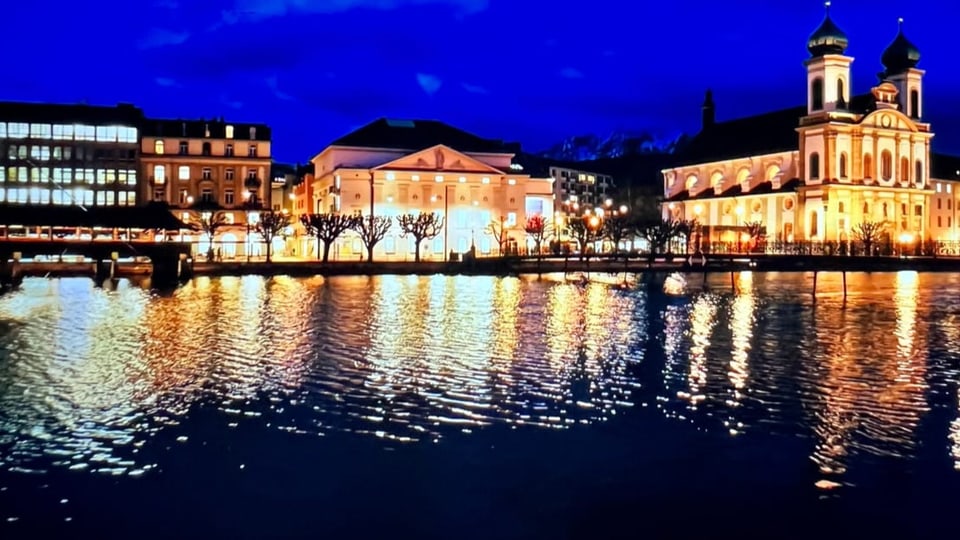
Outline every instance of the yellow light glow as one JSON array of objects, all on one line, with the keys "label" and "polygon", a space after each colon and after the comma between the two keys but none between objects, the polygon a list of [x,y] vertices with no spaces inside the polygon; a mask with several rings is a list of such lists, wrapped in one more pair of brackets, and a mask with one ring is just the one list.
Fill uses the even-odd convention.
[{"label": "yellow light glow", "polygon": [[694,207],[694,212],[696,216],[700,216],[702,214],[703,210],[703,205],[701,204],[696,204]]}]

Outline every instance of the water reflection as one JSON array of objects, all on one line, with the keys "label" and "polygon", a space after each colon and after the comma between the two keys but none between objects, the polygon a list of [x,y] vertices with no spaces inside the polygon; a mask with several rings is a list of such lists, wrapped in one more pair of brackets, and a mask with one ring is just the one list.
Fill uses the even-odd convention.
[{"label": "water reflection", "polygon": [[[153,436],[188,442],[181,428],[199,410],[209,410],[229,428],[251,421],[262,427],[315,436],[335,431],[380,437],[386,444],[432,442],[498,424],[556,430],[597,423],[632,409],[645,389],[657,397],[658,411],[724,437],[749,432],[752,437],[802,437],[822,488],[848,484],[851,471],[866,459],[915,459],[924,437],[919,428],[935,397],[951,409],[935,436],[960,471],[960,390],[957,386],[958,314],[936,299],[958,295],[960,284],[949,278],[911,273],[848,276],[851,294],[846,304],[834,293],[840,277],[824,274],[818,286],[827,292],[811,302],[808,276],[739,273],[734,292],[728,283],[672,301],[642,289],[628,292],[597,283],[577,284],[514,278],[392,276],[329,278],[199,278],[168,296],[156,295],[123,282],[114,290],[97,289],[87,280],[26,280],[23,289],[0,300],[0,466],[20,470],[68,467],[112,474],[143,474],[158,465],[140,456],[140,447]],[[663,323],[663,335],[647,336],[651,321]]]}]

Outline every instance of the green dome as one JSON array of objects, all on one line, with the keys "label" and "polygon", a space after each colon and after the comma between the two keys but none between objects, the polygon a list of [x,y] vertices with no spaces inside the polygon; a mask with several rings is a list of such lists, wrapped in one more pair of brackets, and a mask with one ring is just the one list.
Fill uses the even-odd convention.
[{"label": "green dome", "polygon": [[920,53],[917,47],[908,40],[903,32],[901,19],[898,33],[895,39],[886,49],[882,55],[881,61],[885,68],[888,75],[899,73],[914,67],[918,64],[920,57]]},{"label": "green dome", "polygon": [[817,57],[829,54],[843,54],[849,43],[846,35],[832,20],[829,15],[829,2],[826,3],[827,12],[825,18],[821,24],[808,40],[807,47],[812,56]]}]

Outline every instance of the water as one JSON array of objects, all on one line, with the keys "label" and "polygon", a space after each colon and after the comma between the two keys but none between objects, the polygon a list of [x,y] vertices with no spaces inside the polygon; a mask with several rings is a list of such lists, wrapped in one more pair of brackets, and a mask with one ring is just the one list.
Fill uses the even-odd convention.
[{"label": "water", "polygon": [[810,274],[721,275],[704,284],[695,275],[686,300],[594,283],[582,287],[551,278],[545,280],[483,277],[201,278],[168,295],[152,293],[125,281],[109,292],[84,279],[28,279],[19,292],[0,297],[0,536],[183,537],[278,538],[286,537],[593,538],[624,531],[660,537],[727,534],[787,537],[923,535],[952,530],[960,475],[960,275],[903,273],[848,275],[849,298],[843,302],[839,275],[820,274],[814,303]]}]

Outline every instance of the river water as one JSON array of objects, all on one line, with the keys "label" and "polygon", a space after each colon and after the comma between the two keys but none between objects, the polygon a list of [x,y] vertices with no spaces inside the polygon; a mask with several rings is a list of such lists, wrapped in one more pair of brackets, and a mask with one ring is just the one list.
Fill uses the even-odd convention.
[{"label": "river water", "polygon": [[923,536],[954,529],[955,504],[960,495],[960,275],[903,273],[850,274],[844,301],[840,274],[820,274],[815,298],[811,274],[749,273],[691,278],[687,298],[669,299],[653,289],[567,283],[559,276],[532,278],[382,276],[322,278],[202,277],[171,293],[155,293],[124,280],[108,291],[85,279],[27,279],[20,290],[0,297],[0,537],[194,538],[404,537],[455,538],[597,538],[624,531],[636,536],[737,535],[743,537]]}]

